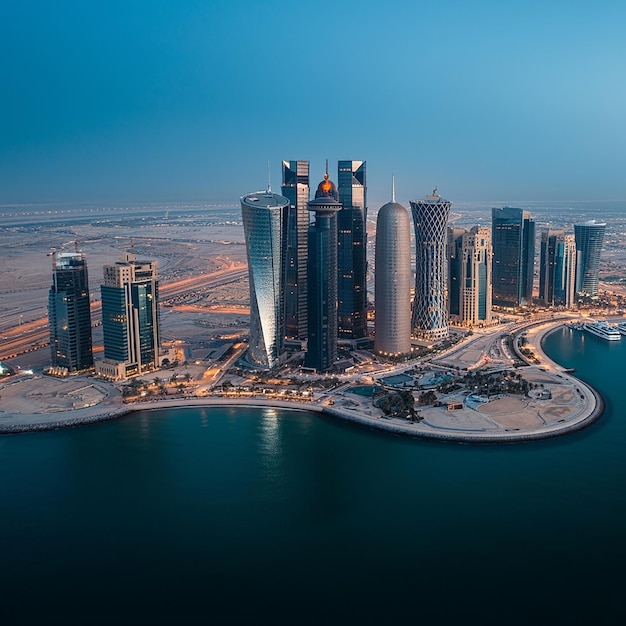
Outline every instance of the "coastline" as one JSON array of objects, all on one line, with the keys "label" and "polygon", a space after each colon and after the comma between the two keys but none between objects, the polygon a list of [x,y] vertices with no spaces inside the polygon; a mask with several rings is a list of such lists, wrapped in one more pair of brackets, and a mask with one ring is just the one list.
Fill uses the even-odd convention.
[{"label": "coastline", "polygon": [[11,434],[60,429],[119,419],[137,412],[196,407],[242,406],[260,408],[273,408],[318,413],[370,428],[408,437],[463,443],[511,443],[537,440],[563,436],[585,428],[598,420],[604,411],[604,402],[599,392],[570,373],[547,356],[543,349],[544,338],[563,324],[562,320],[529,324],[516,331],[515,337],[533,328],[534,333],[530,341],[542,363],[558,373],[559,378],[570,381],[585,400],[584,410],[577,418],[567,423],[522,431],[498,432],[458,431],[435,426],[421,422],[414,423],[398,418],[388,418],[377,415],[369,416],[357,410],[342,409],[336,406],[325,406],[315,402],[304,403],[256,398],[199,398],[195,397],[167,399],[112,407],[108,410],[76,416],[80,411],[68,411],[66,418],[37,421],[33,419],[0,425],[0,434]]}]

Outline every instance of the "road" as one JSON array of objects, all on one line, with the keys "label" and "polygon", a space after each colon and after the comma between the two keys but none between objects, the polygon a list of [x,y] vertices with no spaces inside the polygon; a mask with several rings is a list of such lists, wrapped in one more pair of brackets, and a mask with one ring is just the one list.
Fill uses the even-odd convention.
[{"label": "road", "polygon": [[[4,331],[0,340],[0,361],[15,357],[40,348],[49,343],[49,332],[47,316],[14,327]],[[212,273],[195,276],[159,286],[159,294],[161,300],[172,298],[201,288],[214,287],[243,278],[247,273],[247,266],[234,263],[227,267]],[[91,302],[92,326],[100,325],[102,315],[101,300]],[[97,346],[93,347],[97,352]]]}]

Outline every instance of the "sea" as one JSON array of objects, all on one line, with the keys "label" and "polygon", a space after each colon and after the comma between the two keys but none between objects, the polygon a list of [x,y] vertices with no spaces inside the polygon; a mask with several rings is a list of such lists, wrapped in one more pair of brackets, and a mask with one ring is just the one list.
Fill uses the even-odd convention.
[{"label": "sea", "polygon": [[56,431],[0,437],[0,624],[89,624],[330,624],[411,623],[442,624],[621,624],[626,617],[623,588],[626,582],[626,339],[612,343],[563,327],[545,338],[546,353],[600,391],[607,407],[599,422],[578,433],[544,441],[520,444],[466,445],[404,438],[302,412],[262,408],[193,408],[138,413],[118,421]]}]

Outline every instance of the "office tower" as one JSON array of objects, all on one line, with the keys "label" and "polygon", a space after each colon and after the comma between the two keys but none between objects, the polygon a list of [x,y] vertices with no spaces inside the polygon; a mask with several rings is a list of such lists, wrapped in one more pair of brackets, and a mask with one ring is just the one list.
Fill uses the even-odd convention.
[{"label": "office tower", "polygon": [[289,200],[289,205],[287,221],[286,245],[285,292],[285,333],[287,338],[304,340],[307,336],[307,244],[309,221],[309,214],[307,206],[309,199],[309,161],[282,161],[282,195]]},{"label": "office tower", "polygon": [[463,325],[473,325],[489,324],[491,320],[492,298],[492,260],[491,229],[475,226],[468,232],[462,235],[461,270],[461,311],[460,320]]},{"label": "office tower", "polygon": [[158,361],[160,345],[160,326],[158,302],[158,278],[156,261],[136,261],[134,253],[127,253],[122,261],[104,267],[104,280],[101,287],[102,303],[102,321],[104,341],[104,360],[96,363],[96,372],[110,378],[121,379],[136,374],[140,374],[158,367]]},{"label": "office tower", "polygon": [[573,234],[568,234],[558,238],[556,247],[555,262],[554,295],[554,304],[572,308],[575,303],[575,292],[576,253],[575,238]]},{"label": "office tower", "polygon": [[492,209],[493,282],[493,305],[508,307],[516,307],[532,303],[534,269],[535,225],[528,212],[518,208],[506,207]]},{"label": "office tower", "polygon": [[462,284],[461,277],[461,267],[462,255],[463,235],[468,232],[465,228],[447,227],[447,273],[448,295],[448,310],[450,318],[460,322],[462,306],[461,301],[461,288]]},{"label": "office tower", "polygon": [[546,230],[541,232],[540,253],[539,286],[539,298],[542,303],[546,305],[552,305],[554,302],[554,288],[557,246],[557,238],[559,235],[563,236],[563,231],[558,231]]},{"label": "office tower", "polygon": [[335,184],[330,181],[326,172],[324,179],[319,185],[314,199],[308,203],[309,210],[315,213],[315,222],[310,225],[308,241],[308,335],[307,352],[305,356],[305,366],[321,373],[330,370],[336,361],[337,355],[337,216],[341,209]]},{"label": "office tower", "polygon": [[577,294],[583,296],[597,296],[598,290],[598,276],[600,256],[606,225],[595,220],[591,220],[583,223],[574,225],[575,241],[577,258],[576,263],[576,282],[575,289]]},{"label": "office tower", "polygon": [[449,332],[448,322],[446,272],[446,226],[451,204],[436,193],[436,188],[431,196],[410,202],[415,231],[416,259],[416,277],[412,316],[412,334],[419,340],[434,341],[446,338]]},{"label": "office tower", "polygon": [[248,358],[251,364],[258,367],[271,369],[278,364],[283,353],[285,331],[284,286],[285,252],[285,236],[288,211],[290,202],[287,198],[273,193],[268,187],[268,191],[261,191],[246,195],[241,198],[241,207],[247,254],[250,292],[250,328]]},{"label": "office tower", "polygon": [[563,231],[556,231],[548,230],[542,232],[540,252],[540,264],[539,297],[545,305],[559,305],[569,308],[574,305],[575,295],[576,249],[574,235],[565,235]]},{"label": "office tower", "polygon": [[83,254],[77,251],[73,253],[67,252],[52,253],[53,267],[53,282],[49,292],[48,307],[52,367],[61,368],[69,373],[80,371],[93,367],[90,303],[87,266]]},{"label": "office tower", "polygon": [[411,326],[410,293],[411,274],[410,259],[410,222],[408,211],[400,204],[395,202],[395,195],[392,190],[392,200],[380,209],[377,217],[375,259],[375,306],[376,310],[374,347],[376,353],[383,356],[398,357],[410,354],[411,346]]},{"label": "office tower", "polygon": [[366,259],[367,237],[366,229],[367,209],[366,186],[366,161],[357,161],[343,160],[338,162],[338,201],[343,205],[337,217],[338,241],[338,330],[340,339],[358,339],[367,336],[367,295],[366,280],[367,268]]}]

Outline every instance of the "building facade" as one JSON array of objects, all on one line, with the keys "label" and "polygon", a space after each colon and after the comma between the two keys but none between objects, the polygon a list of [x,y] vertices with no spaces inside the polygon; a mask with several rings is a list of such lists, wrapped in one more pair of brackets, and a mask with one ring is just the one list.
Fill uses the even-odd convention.
[{"label": "building facade", "polygon": [[437,194],[435,189],[433,194],[422,199],[410,202],[415,231],[416,259],[416,277],[412,316],[412,333],[415,338],[426,341],[435,341],[447,338],[449,333],[447,300],[446,249],[446,229],[451,203]]},{"label": "building facade", "polygon": [[83,253],[58,252],[53,254],[53,268],[52,285],[49,291],[48,306],[52,368],[59,368],[61,373],[71,373],[89,369],[93,367],[90,301],[87,266]]},{"label": "building facade", "polygon": [[367,207],[366,162],[360,161],[340,160],[338,164],[338,200],[342,206],[337,218],[338,244],[338,332],[341,339],[358,339],[367,336],[367,289],[366,285],[367,271],[366,251],[367,247],[367,235],[366,231]]},{"label": "building facade", "polygon": [[542,232],[540,251],[539,298],[543,304],[550,306],[555,305],[570,308],[574,305],[575,295],[576,250],[574,236],[570,234],[566,235],[563,231],[556,231],[548,230]]},{"label": "building facade", "polygon": [[461,309],[460,320],[463,325],[474,326],[491,323],[492,297],[492,260],[491,229],[475,226],[468,232],[462,235],[461,258],[461,282],[460,297]]},{"label": "building facade", "polygon": [[156,261],[137,261],[134,254],[126,254],[123,260],[104,267],[104,280],[101,287],[104,348],[104,360],[96,363],[96,371],[106,377],[118,379],[146,372],[159,366],[160,332],[160,323],[158,301],[158,274]]},{"label": "building facade", "polygon": [[308,202],[308,207],[315,215],[315,221],[309,226],[308,249],[308,334],[307,350],[304,365],[318,372],[325,372],[332,369],[337,358],[338,319],[337,314],[337,267],[338,263],[337,216],[341,209],[335,184],[330,181],[326,172],[324,180],[319,184],[314,200]]},{"label": "building facade", "polygon": [[407,210],[392,197],[392,201],[386,204],[379,210],[377,218],[375,256],[375,335],[374,344],[375,352],[381,356],[395,358],[411,354],[411,319],[410,296],[411,278],[410,255],[410,219]]},{"label": "building facade", "polygon": [[289,200],[289,206],[286,227],[285,305],[285,334],[288,339],[304,340],[307,336],[307,245],[309,221],[309,213],[307,205],[310,196],[309,185],[309,161],[282,161],[282,195]]},{"label": "building facade", "polygon": [[446,253],[447,259],[448,311],[451,320],[460,323],[462,308],[461,300],[462,272],[461,268],[462,262],[462,257],[463,235],[469,232],[465,229],[456,227],[447,227],[447,240]]},{"label": "building facade", "polygon": [[531,304],[533,291],[535,238],[535,223],[531,218],[529,212],[518,208],[506,207],[492,209],[493,282],[493,305],[513,308]]},{"label": "building facade", "polygon": [[242,218],[246,244],[250,291],[250,327],[248,359],[252,365],[269,370],[278,365],[283,354],[285,331],[285,309],[284,304],[286,251],[285,247],[288,213],[290,202],[287,198],[273,193],[269,189],[242,196],[241,201]]},{"label": "building facade", "polygon": [[576,252],[576,294],[582,296],[597,296],[599,277],[599,265],[606,224],[591,220],[586,222],[574,225]]}]

